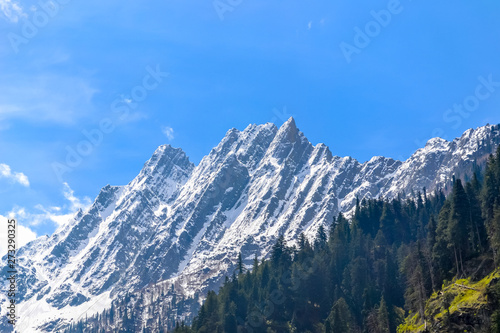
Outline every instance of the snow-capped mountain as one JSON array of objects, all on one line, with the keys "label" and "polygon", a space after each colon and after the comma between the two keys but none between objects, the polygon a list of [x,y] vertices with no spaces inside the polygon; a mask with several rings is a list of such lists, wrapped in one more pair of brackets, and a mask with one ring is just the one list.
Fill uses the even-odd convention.
[{"label": "snow-capped mountain", "polygon": [[[232,128],[217,146],[195,167],[183,151],[167,145],[159,147],[136,178],[126,186],[105,186],[88,211],[79,211],[71,222],[62,227],[51,236],[37,239],[19,250],[19,332],[56,332],[69,323],[108,307],[116,297],[161,281],[175,285],[179,292],[188,297],[219,285],[225,275],[232,273],[239,251],[249,264],[253,256],[266,257],[279,234],[291,242],[302,232],[311,237],[320,225],[329,226],[338,212],[351,212],[358,198],[393,198],[401,194],[446,187],[453,175],[462,176],[469,173],[475,163],[482,163],[500,142],[500,127],[488,125],[465,133],[451,142],[437,138],[431,140],[404,162],[384,157],[375,157],[363,164],[350,157],[335,157],[325,144],[312,145],[291,118],[278,129],[274,124],[250,125],[243,132]],[[5,317],[2,311],[0,331],[7,327],[2,321]],[[1,308],[5,312],[4,299],[0,298]],[[3,280],[0,287],[6,289]]]}]

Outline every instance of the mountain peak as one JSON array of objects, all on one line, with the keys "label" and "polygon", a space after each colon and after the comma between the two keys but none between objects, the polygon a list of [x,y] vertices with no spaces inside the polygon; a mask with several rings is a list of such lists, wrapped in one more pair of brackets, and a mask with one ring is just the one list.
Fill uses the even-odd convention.
[{"label": "mountain peak", "polygon": [[175,179],[181,183],[184,182],[180,180],[188,177],[188,176],[194,168],[194,164],[189,159],[183,150],[179,148],[175,148],[168,144],[166,144],[158,147],[155,151],[152,156],[145,164],[139,175],[130,183],[132,184],[136,183],[141,184],[143,183],[160,184],[170,178]]},{"label": "mountain peak", "polygon": [[176,159],[189,160],[187,156],[184,151],[180,148],[174,148],[169,144],[165,144],[159,146],[155,151],[152,156],[148,161],[145,166],[150,165],[148,166],[153,166],[166,159],[171,160]]},{"label": "mountain peak", "polygon": [[434,137],[436,138],[430,138],[432,139],[428,140],[425,147],[441,147],[446,144],[450,142],[444,139],[439,137]]},{"label": "mountain peak", "polygon": [[295,119],[292,117],[290,117],[281,127],[280,129],[285,129],[293,131],[297,131],[298,130],[296,124]]},{"label": "mountain peak", "polygon": [[294,143],[299,140],[301,135],[304,136],[299,131],[296,125],[295,121],[293,117],[290,117],[279,129],[277,134],[276,137],[279,141],[284,141],[292,143]]},{"label": "mountain peak", "polygon": [[184,153],[181,148],[175,148],[173,147],[169,144],[163,144],[158,147],[153,154],[153,156],[158,155],[163,155],[168,154],[166,155],[176,154],[180,152]]},{"label": "mountain peak", "polygon": [[[22,301],[20,331],[61,331],[76,315],[80,316],[93,304],[103,304],[99,311],[109,306],[108,300],[118,299],[128,290],[137,290],[159,281],[165,285],[176,285],[176,295],[188,297],[218,288],[226,275],[234,271],[234,259],[241,253],[247,265],[255,255],[267,257],[278,235],[284,235],[287,241],[294,241],[302,231],[308,238],[316,234],[320,225],[328,226],[339,212],[352,215],[357,198],[383,198],[390,200],[402,194],[418,191],[425,187],[429,192],[444,187],[453,174],[466,174],[477,161],[484,161],[500,142],[498,127],[468,131],[457,143],[435,138],[404,162],[378,156],[362,164],[351,157],[333,157],[327,146],[319,143],[314,147],[297,127],[293,118],[289,118],[279,129],[273,124],[249,125],[243,132],[233,128],[198,166],[193,165],[182,150],[166,144],[158,147],[141,172],[131,183],[122,187],[105,186],[89,210],[78,212],[75,218],[56,234],[29,244],[20,253],[20,295],[25,295]],[[183,316],[189,316],[189,310],[169,309]],[[4,331],[5,315],[0,314],[0,331]],[[0,309],[4,309],[2,296],[0,292]],[[58,315],[49,319],[48,310]],[[0,289],[6,289],[6,281],[0,283]]]}]

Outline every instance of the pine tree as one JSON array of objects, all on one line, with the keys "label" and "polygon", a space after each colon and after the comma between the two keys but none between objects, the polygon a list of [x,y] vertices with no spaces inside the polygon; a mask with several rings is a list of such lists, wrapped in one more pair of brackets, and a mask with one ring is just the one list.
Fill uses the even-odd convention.
[{"label": "pine tree", "polygon": [[468,234],[470,234],[469,230],[471,229],[469,224],[470,220],[470,212],[469,202],[461,181],[460,179],[456,179],[451,198],[451,207],[450,218],[448,224],[447,233],[448,247],[453,250],[456,267],[456,274],[460,277],[464,271],[463,266],[463,262],[467,254],[468,240]]},{"label": "pine tree", "polygon": [[237,323],[235,314],[237,306],[234,302],[230,302],[229,308],[227,312],[224,316],[224,332],[229,333],[233,332],[237,332]]},{"label": "pine tree", "polygon": [[244,273],[245,268],[244,266],[241,252],[239,252],[238,257],[237,265],[238,273],[239,275]]},{"label": "pine tree", "polygon": [[499,189],[499,181],[497,169],[499,167],[497,162],[499,153],[497,153],[496,159],[492,154],[489,158],[486,169],[484,178],[484,182],[482,190],[482,212],[485,222],[495,262],[499,262],[499,249],[498,244],[496,244],[497,235],[500,231],[496,227],[494,222],[495,216],[495,208],[498,203]]},{"label": "pine tree", "polygon": [[469,214],[470,219],[469,223],[470,227],[470,231],[469,239],[471,240],[471,244],[472,248],[471,251],[475,254],[483,253],[487,245],[486,240],[487,239],[485,226],[481,210],[481,204],[478,197],[480,189],[478,184],[474,184],[474,178],[477,182],[476,174],[474,174],[473,181],[466,184],[466,193],[468,198],[469,204]]},{"label": "pine tree", "polygon": [[285,247],[286,247],[284,237],[283,235],[280,235],[277,240],[275,244],[273,246],[271,252],[271,262],[273,266],[274,267],[278,267],[282,263],[282,259],[284,255],[286,250]]},{"label": "pine tree", "polygon": [[493,252],[497,254],[495,257],[495,264],[500,267],[500,256],[498,255],[500,252],[500,205],[496,204],[493,211],[494,212],[493,217],[493,218],[490,222],[490,241]]},{"label": "pine tree", "polygon": [[428,277],[424,268],[425,266],[425,260],[420,248],[420,244],[418,241],[414,248],[406,258],[403,265],[403,268],[407,278],[407,289],[405,294],[406,308],[419,313],[420,317],[425,320],[425,305],[428,295],[429,297],[430,286]]},{"label": "pine tree", "polygon": [[436,283],[440,287],[442,280],[449,278],[450,271],[453,266],[454,259],[449,247],[447,231],[451,212],[451,202],[447,200],[439,213],[436,231],[436,240],[432,252],[432,257],[433,265],[436,269],[437,280]]},{"label": "pine tree", "polygon": [[394,242],[395,238],[395,218],[391,205],[386,202],[384,202],[383,206],[382,215],[380,219],[380,228],[384,235],[386,240],[387,240],[388,244],[392,244]]},{"label": "pine tree", "polygon": [[327,241],[327,237],[324,226],[322,225],[321,224],[318,228],[316,235],[315,243],[314,244],[315,250],[319,250],[323,249],[326,245]]},{"label": "pine tree", "polygon": [[331,332],[338,333],[347,333],[355,331],[355,326],[353,318],[349,307],[347,303],[344,298],[340,298],[340,299],[336,301],[331,310],[330,314],[327,319],[331,327]]},{"label": "pine tree", "polygon": [[379,307],[377,317],[378,324],[379,328],[378,332],[383,333],[389,333],[390,331],[389,313],[387,308],[387,304],[382,296]]}]

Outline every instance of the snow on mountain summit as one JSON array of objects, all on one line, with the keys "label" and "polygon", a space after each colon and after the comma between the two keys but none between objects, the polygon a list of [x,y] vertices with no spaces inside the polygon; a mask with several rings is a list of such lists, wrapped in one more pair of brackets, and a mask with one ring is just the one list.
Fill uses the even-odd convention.
[{"label": "snow on mountain summit", "polygon": [[[226,274],[232,273],[239,251],[248,265],[254,256],[266,257],[279,234],[293,242],[301,232],[312,237],[320,225],[328,226],[339,212],[351,212],[358,198],[393,198],[403,193],[428,189],[444,188],[453,175],[463,176],[493,152],[500,141],[499,127],[490,125],[468,131],[455,140],[432,139],[405,162],[379,156],[362,163],[350,157],[337,157],[323,143],[312,146],[291,117],[278,129],[274,124],[250,125],[242,131],[235,129],[229,130],[219,144],[195,166],[181,149],[165,145],[158,147],[136,178],[125,186],[105,186],[88,210],[77,214],[69,224],[49,237],[30,243],[19,252],[20,331],[55,332],[82,315],[94,313],[107,307],[116,297],[162,281],[176,285],[179,293],[188,296],[218,287]],[[5,322],[0,321],[0,330],[6,328]],[[6,300],[0,298],[2,312]]]}]

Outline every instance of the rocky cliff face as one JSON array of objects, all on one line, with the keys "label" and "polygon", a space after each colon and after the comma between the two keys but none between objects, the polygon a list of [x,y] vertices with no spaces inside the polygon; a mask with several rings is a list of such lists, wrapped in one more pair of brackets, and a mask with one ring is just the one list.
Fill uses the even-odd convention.
[{"label": "rocky cliff face", "polygon": [[404,162],[377,156],[363,164],[350,157],[335,157],[324,144],[312,145],[291,119],[278,129],[274,124],[250,125],[243,132],[232,128],[217,146],[195,167],[181,150],[166,146],[159,147],[136,178],[126,186],[105,186],[89,210],[78,212],[72,221],[49,237],[39,238],[18,252],[20,270],[19,293],[21,297],[19,331],[55,331],[80,317],[106,308],[117,296],[160,282],[175,284],[179,293],[191,296],[217,286],[225,275],[232,272],[239,251],[248,264],[254,256],[265,257],[277,237],[282,234],[291,242],[302,232],[312,237],[320,225],[329,225],[338,212],[351,212],[357,198],[392,198],[400,194],[445,187],[453,175],[461,176],[470,171],[474,163],[483,161],[496,147],[500,141],[499,126],[487,126],[465,132],[462,136],[450,142],[434,138]]}]

